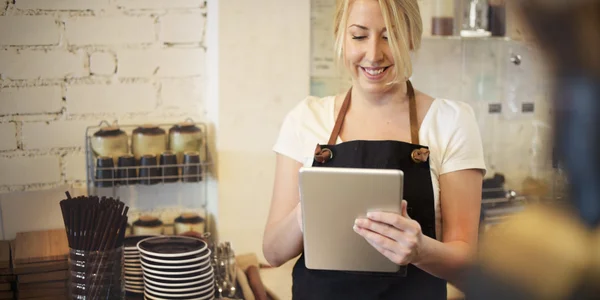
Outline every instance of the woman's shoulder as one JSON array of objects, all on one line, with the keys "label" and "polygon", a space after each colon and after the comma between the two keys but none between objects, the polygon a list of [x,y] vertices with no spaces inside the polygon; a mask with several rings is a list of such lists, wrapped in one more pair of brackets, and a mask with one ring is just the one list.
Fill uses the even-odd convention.
[{"label": "woman's shoulder", "polygon": [[288,116],[298,120],[304,120],[302,121],[310,120],[315,118],[319,119],[323,119],[327,117],[330,111],[333,106],[335,100],[335,96],[327,96],[323,97],[313,96],[307,96],[296,104],[290,111],[288,114]]},{"label": "woman's shoulder", "polygon": [[462,101],[454,100],[443,98],[436,98],[431,106],[435,108],[436,118],[453,119],[457,119],[463,117],[474,116],[474,112],[472,107],[467,103]]}]

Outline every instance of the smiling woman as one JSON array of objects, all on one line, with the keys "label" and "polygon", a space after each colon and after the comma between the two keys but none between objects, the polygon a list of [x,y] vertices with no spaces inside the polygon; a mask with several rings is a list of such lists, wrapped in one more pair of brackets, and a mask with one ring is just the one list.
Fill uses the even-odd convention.
[{"label": "smiling woman", "polygon": [[[480,211],[482,178],[485,171],[481,139],[472,109],[466,103],[433,97],[414,89],[409,79],[412,73],[410,53],[418,49],[421,41],[422,25],[417,0],[340,0],[338,4],[335,19],[335,48],[339,63],[350,75],[353,85],[347,93],[323,98],[308,97],[299,103],[285,118],[274,150],[277,154],[275,182],[270,211],[263,239],[263,253],[271,265],[278,266],[300,255],[293,272],[293,299],[446,299],[446,281],[459,284],[458,272],[468,261],[476,246]],[[404,172],[404,201],[397,203],[402,206],[401,213],[372,212],[348,227],[389,260],[399,265],[408,266],[406,275],[307,269],[303,255],[302,209],[300,204],[298,172],[302,166],[311,167],[398,169]]]}]

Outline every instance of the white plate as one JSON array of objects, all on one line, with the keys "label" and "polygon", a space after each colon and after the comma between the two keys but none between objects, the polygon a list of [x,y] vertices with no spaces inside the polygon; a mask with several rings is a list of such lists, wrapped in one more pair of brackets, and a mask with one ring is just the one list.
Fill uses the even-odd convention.
[{"label": "white plate", "polygon": [[141,258],[152,262],[166,264],[180,264],[193,263],[197,263],[201,261],[206,260],[210,257],[211,252],[209,250],[205,255],[191,259],[181,260],[163,260],[150,257],[146,256],[147,255],[142,254]]},{"label": "white plate", "polygon": [[144,283],[140,284],[131,284],[126,282],[125,285],[126,288],[133,289],[143,289],[144,287]]},{"label": "white plate", "polygon": [[[205,294],[211,290],[214,290],[214,286],[213,288],[212,286],[205,290],[200,290],[196,292],[189,293],[175,294],[172,292],[158,292],[146,285],[145,289],[145,293],[149,291],[153,294],[160,297],[179,297],[177,298],[184,297],[197,297],[201,295]],[[215,295],[211,293],[211,297]]]},{"label": "white plate", "polygon": [[162,271],[149,268],[143,268],[144,272],[147,272],[158,275],[165,275],[169,276],[178,275],[184,275],[196,273],[201,272],[207,270],[211,267],[213,267],[209,264],[208,264],[202,268],[194,270],[181,272],[183,271],[170,270],[166,271]]},{"label": "white plate", "polygon": [[125,287],[125,290],[129,292],[138,293],[140,294],[144,293],[144,289],[142,288],[143,289],[131,288]]},{"label": "white plate", "polygon": [[214,276],[211,276],[195,282],[187,283],[163,283],[151,280],[149,277],[145,278],[144,281],[153,286],[167,287],[170,288],[185,288],[186,286],[197,285],[201,283],[203,283],[207,281],[210,281],[214,283]]},{"label": "white plate", "polygon": [[170,266],[161,265],[149,264],[151,263],[144,262],[140,260],[142,268],[146,267],[150,267],[150,268],[167,270],[176,269],[182,269],[193,268],[198,267],[199,268],[204,266],[208,264],[210,264],[210,260],[207,260],[203,262],[182,266],[174,266],[168,265]]},{"label": "white plate", "polygon": [[[192,300],[204,300],[215,299],[214,292],[213,290],[213,292],[203,297],[191,298],[188,299]],[[149,295],[147,292],[144,292],[145,299],[154,300],[170,300],[167,298],[161,298],[154,296]]]},{"label": "white plate", "polygon": [[144,281],[144,277],[142,276],[127,276],[127,274],[125,274],[125,282],[131,281],[140,282]]},{"label": "white plate", "polygon": [[133,275],[137,276],[139,275],[143,275],[143,270],[136,270],[134,271],[125,271],[125,274],[128,275]]},{"label": "white plate", "polygon": [[153,279],[167,281],[185,281],[200,280],[214,274],[213,270],[210,271],[205,273],[197,276],[180,278],[172,277],[165,277],[159,276],[149,273],[144,272],[144,277],[152,278]]},{"label": "white plate", "polygon": [[208,290],[214,286],[214,280],[212,280],[207,283],[201,286],[189,288],[168,288],[158,287],[151,284],[147,282],[145,283],[145,287],[149,288],[152,292],[156,292],[175,293],[179,294],[180,293],[198,293],[203,292]]},{"label": "white plate", "polygon": [[[204,251],[208,248],[207,243],[197,238],[188,237],[182,236],[169,236],[171,237],[163,236],[158,236],[154,237],[150,237],[142,240],[137,244],[137,249],[143,254],[145,254],[160,257],[170,257],[170,258],[187,256],[194,255],[200,253]],[[202,247],[192,251],[180,253],[160,253],[148,251],[141,248],[140,245],[141,244],[155,239],[186,239],[198,241],[204,242],[203,243]]]}]

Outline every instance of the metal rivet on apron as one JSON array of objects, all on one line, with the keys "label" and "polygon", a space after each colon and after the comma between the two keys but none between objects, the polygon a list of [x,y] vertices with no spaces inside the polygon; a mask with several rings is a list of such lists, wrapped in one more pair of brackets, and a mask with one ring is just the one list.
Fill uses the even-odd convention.
[{"label": "metal rivet on apron", "polygon": [[322,164],[327,162],[333,158],[333,153],[330,149],[326,148],[323,148],[319,145],[318,144],[315,150],[314,159],[314,160]]},{"label": "metal rivet on apron", "polygon": [[411,156],[412,160],[416,163],[420,163],[425,162],[429,159],[428,158],[430,152],[428,149],[424,148],[418,148],[420,149],[415,149],[411,152]]}]

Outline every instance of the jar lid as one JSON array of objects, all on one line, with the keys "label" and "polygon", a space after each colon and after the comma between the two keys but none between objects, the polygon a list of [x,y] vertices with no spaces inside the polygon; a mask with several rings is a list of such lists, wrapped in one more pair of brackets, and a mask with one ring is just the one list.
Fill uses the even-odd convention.
[{"label": "jar lid", "polygon": [[141,126],[140,126],[133,131],[133,134],[153,135],[162,135],[166,133],[165,130],[164,130],[156,125],[150,124],[146,124]]},{"label": "jar lid", "polygon": [[100,128],[97,132],[95,132],[93,136],[98,137],[111,137],[118,136],[124,134],[124,132],[117,126],[106,126],[108,127],[104,127]]},{"label": "jar lid", "polygon": [[169,133],[191,133],[200,132],[201,130],[194,122],[187,120],[186,121],[176,124],[172,127],[170,128]]}]

